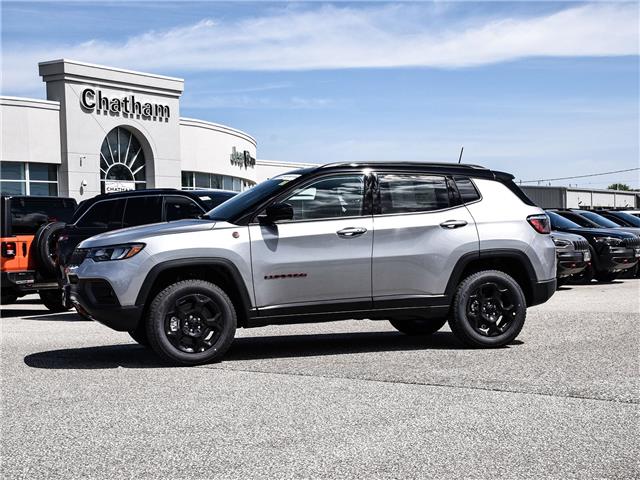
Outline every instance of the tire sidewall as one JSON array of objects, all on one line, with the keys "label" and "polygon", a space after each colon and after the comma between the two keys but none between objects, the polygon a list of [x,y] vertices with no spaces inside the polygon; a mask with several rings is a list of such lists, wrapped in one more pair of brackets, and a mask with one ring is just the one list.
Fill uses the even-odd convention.
[{"label": "tire sidewall", "polygon": [[[521,288],[515,280],[508,275],[501,272],[491,271],[477,273],[461,284],[454,307],[454,315],[457,329],[461,330],[461,334],[465,336],[473,344],[480,347],[497,347],[506,345],[515,339],[518,335],[523,327],[526,316],[526,300]],[[474,330],[467,316],[466,311],[468,301],[474,290],[482,284],[488,282],[495,282],[509,288],[510,292],[514,297],[515,302],[518,307],[518,313],[505,333],[494,337],[489,337],[482,335]]]},{"label": "tire sidewall", "polygon": [[[236,314],[230,299],[220,288],[209,282],[194,280],[179,282],[168,287],[160,293],[152,303],[147,318],[147,331],[149,342],[154,350],[164,358],[172,362],[187,365],[192,365],[210,362],[220,358],[229,347],[235,335],[236,325]],[[221,311],[224,321],[223,331],[214,346],[203,352],[197,353],[190,353],[184,352],[173,346],[167,337],[165,330],[165,319],[167,314],[173,307],[176,300],[189,294],[202,294],[211,299]]]}]

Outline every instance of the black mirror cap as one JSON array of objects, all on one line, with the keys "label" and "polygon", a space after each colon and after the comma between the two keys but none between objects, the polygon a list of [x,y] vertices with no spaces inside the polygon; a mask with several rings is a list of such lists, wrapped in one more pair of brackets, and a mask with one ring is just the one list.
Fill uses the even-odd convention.
[{"label": "black mirror cap", "polygon": [[282,202],[283,203],[276,203],[271,205],[266,208],[265,213],[264,219],[267,221],[272,223],[277,221],[286,220],[292,220],[294,215],[293,208],[290,204]]}]

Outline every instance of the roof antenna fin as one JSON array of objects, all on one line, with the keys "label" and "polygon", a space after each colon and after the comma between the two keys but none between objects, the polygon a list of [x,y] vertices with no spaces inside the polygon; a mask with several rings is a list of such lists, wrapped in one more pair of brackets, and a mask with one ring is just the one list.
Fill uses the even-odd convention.
[{"label": "roof antenna fin", "polygon": [[462,163],[461,162],[462,157],[464,148],[464,146],[462,146],[461,149],[459,157],[458,164]]}]

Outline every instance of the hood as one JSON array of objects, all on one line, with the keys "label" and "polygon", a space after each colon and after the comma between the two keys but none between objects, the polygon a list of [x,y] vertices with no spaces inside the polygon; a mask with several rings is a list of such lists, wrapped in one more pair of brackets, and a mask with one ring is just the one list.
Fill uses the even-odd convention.
[{"label": "hood", "polygon": [[77,248],[95,247],[128,243],[137,242],[145,243],[145,239],[152,237],[208,230],[214,228],[215,222],[205,219],[186,219],[169,222],[165,222],[133,227],[126,228],[103,233],[89,238],[79,244]]},{"label": "hood", "polygon": [[640,236],[640,228],[634,227],[629,227],[623,226],[625,227],[621,227],[613,229],[615,231],[620,231],[632,234],[636,236]]},{"label": "hood", "polygon": [[586,236],[608,236],[618,238],[636,238],[637,236],[633,234],[617,229],[599,228],[582,227],[578,228],[572,228],[559,230],[562,232],[567,232],[579,235]]},{"label": "hood", "polygon": [[579,235],[573,233],[569,233],[555,230],[551,232],[551,237],[573,242],[578,241],[583,241],[586,239],[585,238]]}]

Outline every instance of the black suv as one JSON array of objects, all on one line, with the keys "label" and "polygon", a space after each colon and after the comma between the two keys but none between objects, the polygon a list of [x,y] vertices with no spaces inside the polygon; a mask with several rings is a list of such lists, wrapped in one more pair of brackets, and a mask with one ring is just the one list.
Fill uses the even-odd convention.
[{"label": "black suv", "polygon": [[173,189],[148,189],[115,193],[103,194],[81,202],[70,221],[63,229],[58,239],[57,256],[59,265],[64,268],[75,248],[82,240],[105,232],[123,228],[183,219],[197,218],[234,196],[237,192],[222,190],[192,190],[184,191]]},{"label": "black suv", "polygon": [[547,214],[550,218],[552,230],[576,234],[585,238],[589,243],[591,251],[591,267],[586,270],[585,276],[589,279],[594,277],[601,282],[610,282],[617,278],[619,274],[634,267],[638,262],[640,255],[640,239],[636,235],[615,229],[584,227],[555,211],[547,210]]},{"label": "black suv", "polygon": [[30,293],[38,293],[46,306],[53,311],[64,310],[60,302],[60,294],[56,280],[55,245],[57,234],[66,221],[70,220],[77,206],[76,201],[72,198],[40,196],[1,196],[0,202],[1,246],[1,272],[2,304],[14,303],[17,298]]}]

